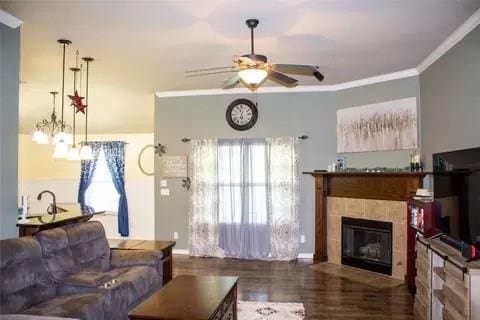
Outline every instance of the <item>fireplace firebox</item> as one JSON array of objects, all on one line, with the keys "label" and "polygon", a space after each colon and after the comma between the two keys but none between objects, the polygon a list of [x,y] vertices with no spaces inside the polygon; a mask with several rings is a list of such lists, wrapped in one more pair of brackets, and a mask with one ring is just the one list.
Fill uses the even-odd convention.
[{"label": "fireplace firebox", "polygon": [[380,273],[390,275],[392,274],[392,223],[388,222],[342,217],[342,264]]}]

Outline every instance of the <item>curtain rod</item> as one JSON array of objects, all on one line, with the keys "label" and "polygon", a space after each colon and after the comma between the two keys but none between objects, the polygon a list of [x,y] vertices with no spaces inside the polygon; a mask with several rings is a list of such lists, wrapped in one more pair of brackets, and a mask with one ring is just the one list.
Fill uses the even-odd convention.
[{"label": "curtain rod", "polygon": [[[305,135],[300,135],[302,136],[296,137],[301,140],[305,140],[309,139],[309,137]],[[187,137],[181,139],[181,141],[185,143],[189,142],[193,139],[189,138],[185,138]]]}]

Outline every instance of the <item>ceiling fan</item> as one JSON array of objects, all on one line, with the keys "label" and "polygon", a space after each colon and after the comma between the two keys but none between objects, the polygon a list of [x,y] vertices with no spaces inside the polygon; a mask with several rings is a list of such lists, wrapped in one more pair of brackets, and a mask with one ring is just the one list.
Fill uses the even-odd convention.
[{"label": "ceiling fan", "polygon": [[313,76],[321,81],[325,78],[319,71],[319,67],[311,65],[283,64],[274,64],[268,63],[266,55],[256,54],[254,50],[254,30],[259,24],[259,19],[247,19],[246,24],[250,30],[251,36],[251,53],[240,56],[235,56],[233,60],[233,65],[228,67],[218,67],[186,71],[186,77],[196,77],[216,74],[231,73],[236,73],[224,82],[223,89],[230,89],[235,87],[241,82],[253,92],[258,88],[268,79],[286,87],[296,87],[299,81],[285,74],[290,74],[308,76]]}]

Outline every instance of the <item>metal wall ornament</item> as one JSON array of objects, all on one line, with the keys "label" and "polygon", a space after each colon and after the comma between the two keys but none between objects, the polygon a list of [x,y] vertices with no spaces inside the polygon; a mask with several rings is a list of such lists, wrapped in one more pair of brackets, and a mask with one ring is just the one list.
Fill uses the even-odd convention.
[{"label": "metal wall ornament", "polygon": [[187,156],[167,157],[162,157],[166,152],[166,146],[159,143],[160,144],[154,145],[153,144],[144,146],[140,151],[137,159],[137,163],[139,168],[142,173],[148,176],[154,176],[156,171],[149,172],[143,167],[142,163],[142,159],[143,155],[147,149],[152,148],[154,149],[154,154],[159,156],[162,161],[161,165],[163,168],[164,163],[163,159],[167,161],[172,158],[180,158],[180,157],[184,158],[183,162],[187,164],[182,173],[173,175],[166,177],[163,176],[164,171],[162,167],[161,174],[163,178],[183,178],[181,186],[187,190],[190,190],[191,184],[191,180],[188,176],[188,160]]}]

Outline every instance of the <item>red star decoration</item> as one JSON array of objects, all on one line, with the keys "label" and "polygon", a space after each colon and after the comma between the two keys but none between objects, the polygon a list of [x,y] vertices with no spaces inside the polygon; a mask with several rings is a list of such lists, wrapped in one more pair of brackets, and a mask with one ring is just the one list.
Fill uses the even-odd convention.
[{"label": "red star decoration", "polygon": [[75,107],[76,109],[76,113],[81,112],[85,114],[85,107],[86,109],[87,105],[83,104],[83,101],[84,97],[79,96],[77,91],[76,89],[74,95],[68,95],[68,97],[72,100],[71,105]]}]

